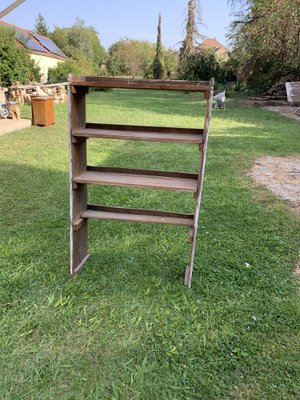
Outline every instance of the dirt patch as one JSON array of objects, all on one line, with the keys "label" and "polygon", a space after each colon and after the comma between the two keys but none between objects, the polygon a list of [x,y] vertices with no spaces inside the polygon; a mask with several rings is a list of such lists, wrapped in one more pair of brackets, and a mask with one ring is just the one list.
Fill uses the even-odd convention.
[{"label": "dirt patch", "polygon": [[266,157],[261,157],[257,159],[255,164],[250,173],[250,176],[258,183],[263,185],[270,190],[277,196],[289,202],[297,214],[300,215],[300,156],[296,157],[273,157],[270,156]]},{"label": "dirt patch", "polygon": [[288,106],[262,106],[261,108],[265,109],[282,114],[283,115],[298,121],[300,122],[300,115],[294,113],[300,107]]},{"label": "dirt patch", "polygon": [[255,107],[260,108],[279,113],[285,116],[298,121],[299,123],[300,121],[300,115],[294,113],[300,107],[298,106],[289,104],[287,101],[279,100],[265,100],[257,98],[246,98],[242,100],[242,104],[249,107]]},{"label": "dirt patch", "polygon": [[300,280],[300,259],[298,263],[298,264],[294,272],[295,276]]}]

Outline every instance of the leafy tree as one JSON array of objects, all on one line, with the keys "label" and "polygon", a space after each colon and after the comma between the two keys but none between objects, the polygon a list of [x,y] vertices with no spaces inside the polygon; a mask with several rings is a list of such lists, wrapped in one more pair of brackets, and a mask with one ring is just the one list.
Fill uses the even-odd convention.
[{"label": "leafy tree", "polygon": [[209,80],[213,77],[218,81],[223,80],[222,71],[219,62],[216,57],[215,52],[211,51],[205,51],[203,50],[196,53],[190,55],[184,58],[180,63],[178,70],[178,78],[186,80]]},{"label": "leafy tree", "polygon": [[30,57],[28,50],[17,45],[14,31],[8,28],[0,27],[0,86],[9,86],[18,81],[24,84],[36,80],[40,80],[40,69]]},{"label": "leafy tree", "polygon": [[77,65],[70,59],[69,59],[64,62],[59,62],[56,68],[50,68],[48,71],[48,83],[66,82],[70,73],[77,74],[82,74],[83,72],[78,65]]},{"label": "leafy tree", "polygon": [[108,50],[109,58],[108,56],[107,66],[109,73],[114,76],[131,76],[135,77],[138,76],[148,76],[149,74],[155,54],[155,45],[147,41],[135,40],[127,38],[124,38],[113,44]]},{"label": "leafy tree", "polygon": [[290,75],[300,78],[300,2],[293,0],[274,0],[271,2],[267,0],[248,0],[244,3],[238,2],[239,8],[235,15],[235,20],[231,26],[230,37],[233,47],[232,58],[232,62],[235,66],[238,76],[240,82],[247,83],[250,87],[263,90],[268,88],[281,78]]},{"label": "leafy tree", "polygon": [[47,25],[44,17],[39,13],[36,19],[34,29],[35,32],[41,35],[46,36],[48,37],[50,33],[49,29]]},{"label": "leafy tree", "polygon": [[170,48],[165,48],[163,49],[164,55],[164,60],[166,69],[166,73],[169,78],[170,78],[176,74],[179,61],[179,57],[178,52]]},{"label": "leafy tree", "polygon": [[199,0],[189,0],[188,3],[187,15],[185,27],[185,37],[182,43],[180,50],[180,61],[186,57],[195,52],[196,44],[197,40],[204,38],[199,32],[198,25],[202,24],[201,5]]},{"label": "leafy tree", "polygon": [[164,76],[166,71],[164,59],[163,48],[161,38],[161,21],[162,19],[161,14],[159,14],[158,27],[157,43],[156,48],[156,53],[155,57],[153,61],[153,75],[154,79],[162,79]]},{"label": "leafy tree", "polygon": [[68,28],[62,28],[56,27],[51,36],[53,40],[77,66],[87,74],[98,74],[102,67],[103,61],[105,59],[106,53],[104,48],[101,44],[96,30],[90,26],[86,26],[84,22],[78,19],[75,24]]}]

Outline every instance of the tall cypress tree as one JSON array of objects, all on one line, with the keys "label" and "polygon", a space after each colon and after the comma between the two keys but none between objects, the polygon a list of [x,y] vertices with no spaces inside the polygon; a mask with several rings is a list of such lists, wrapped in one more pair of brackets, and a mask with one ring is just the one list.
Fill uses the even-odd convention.
[{"label": "tall cypress tree", "polygon": [[199,23],[202,23],[200,3],[199,0],[189,0],[188,5],[186,22],[185,31],[185,37],[182,43],[180,50],[180,60],[184,59],[195,51],[195,46],[197,39],[204,37],[199,33],[198,26]]},{"label": "tall cypress tree", "polygon": [[164,59],[163,48],[161,38],[161,23],[162,19],[161,14],[159,14],[158,27],[157,43],[156,50],[156,55],[153,61],[153,75],[154,79],[163,79],[164,76],[166,71]]}]

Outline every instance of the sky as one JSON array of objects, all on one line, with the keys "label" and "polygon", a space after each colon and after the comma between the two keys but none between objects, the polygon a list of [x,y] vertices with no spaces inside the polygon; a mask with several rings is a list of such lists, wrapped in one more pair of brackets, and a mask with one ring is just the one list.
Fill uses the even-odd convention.
[{"label": "sky", "polygon": [[[48,25],[52,30],[54,26],[66,27],[71,26],[78,17],[97,30],[102,45],[106,48],[121,38],[125,37],[156,42],[158,13],[162,13],[163,23],[162,28],[163,42],[166,47],[177,48],[183,37],[183,22],[188,0],[84,0],[26,0],[25,2],[5,17],[2,20],[27,29],[33,29],[36,17],[39,12],[44,16]],[[227,0],[202,0],[202,10],[204,26],[200,30],[206,37],[216,37],[222,44],[227,45],[226,34],[231,19],[230,10],[227,4]],[[1,10],[11,4],[14,0],[4,0],[0,3]]]}]

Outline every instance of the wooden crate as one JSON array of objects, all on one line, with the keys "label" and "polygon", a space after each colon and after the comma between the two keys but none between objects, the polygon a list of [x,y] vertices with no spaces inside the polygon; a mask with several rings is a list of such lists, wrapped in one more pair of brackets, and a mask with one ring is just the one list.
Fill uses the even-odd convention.
[{"label": "wooden crate", "polygon": [[[87,225],[89,219],[110,220],[176,225],[188,227],[191,248],[189,262],[185,270],[184,283],[187,287],[191,287],[193,269],[196,247],[196,241],[203,183],[210,121],[214,89],[214,80],[207,82],[160,80],[141,80],[113,78],[89,77],[69,75],[69,102],[70,118],[69,122],[70,168],[71,223],[70,228],[71,251],[70,274],[78,273],[89,257],[88,250],[88,234]],[[86,97],[90,88],[113,88],[155,90],[165,90],[202,92],[206,101],[206,111],[204,127],[198,129],[104,124],[99,124],[86,121]],[[187,173],[90,166],[87,165],[87,138],[120,139],[124,140],[181,143],[199,146],[200,153],[198,174]],[[132,209],[88,204],[88,192],[87,188],[89,184],[112,186],[120,186],[164,190],[179,191],[192,193],[195,199],[195,208],[193,214],[188,214],[140,209]]]}]

